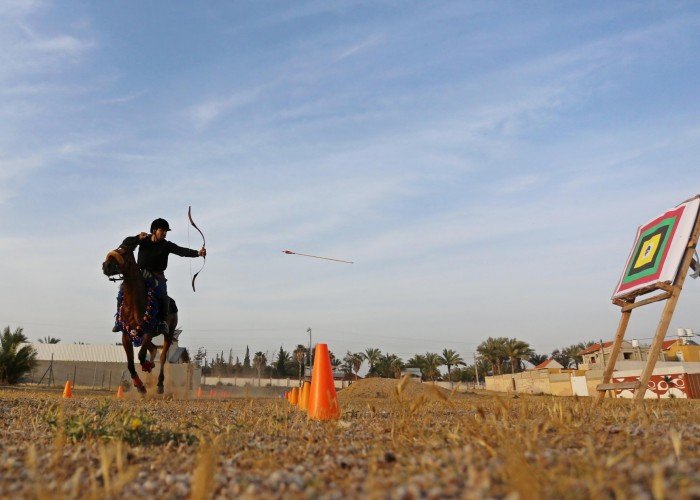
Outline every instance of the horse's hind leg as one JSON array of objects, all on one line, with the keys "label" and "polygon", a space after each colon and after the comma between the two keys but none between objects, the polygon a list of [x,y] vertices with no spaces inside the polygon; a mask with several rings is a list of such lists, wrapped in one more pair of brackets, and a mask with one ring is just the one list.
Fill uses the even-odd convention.
[{"label": "horse's hind leg", "polygon": [[175,330],[178,322],[177,307],[174,300],[170,297],[170,313],[167,319],[169,330],[168,335],[164,335],[163,344],[160,357],[160,370],[158,380],[158,393],[161,394],[164,392],[164,367],[167,360],[167,354],[172,343]]},{"label": "horse's hind leg", "polygon": [[167,354],[171,344],[171,338],[169,334],[168,336],[164,336],[162,349],[160,356],[160,370],[158,378],[157,390],[159,394],[163,394],[164,390],[164,367],[167,360]]},{"label": "horse's hind leg", "polygon": [[122,345],[126,354],[127,358],[127,364],[128,370],[131,376],[133,385],[141,394],[145,394],[146,390],[135,369],[134,360],[134,356],[133,347],[130,336],[124,332],[122,335]]}]

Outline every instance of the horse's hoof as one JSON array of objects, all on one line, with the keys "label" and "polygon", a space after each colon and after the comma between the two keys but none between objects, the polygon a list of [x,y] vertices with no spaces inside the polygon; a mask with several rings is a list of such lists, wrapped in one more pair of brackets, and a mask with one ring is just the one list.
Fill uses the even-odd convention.
[{"label": "horse's hoof", "polygon": [[157,393],[159,394],[163,394],[164,392],[164,387],[160,385],[158,385],[157,388]]},{"label": "horse's hoof", "polygon": [[147,391],[141,380],[138,378],[132,378],[132,382],[134,386],[138,391],[140,394],[145,395]]},{"label": "horse's hoof", "polygon": [[154,363],[150,361],[143,361],[145,362],[141,363],[141,370],[147,373],[150,373],[155,366],[155,363]]}]

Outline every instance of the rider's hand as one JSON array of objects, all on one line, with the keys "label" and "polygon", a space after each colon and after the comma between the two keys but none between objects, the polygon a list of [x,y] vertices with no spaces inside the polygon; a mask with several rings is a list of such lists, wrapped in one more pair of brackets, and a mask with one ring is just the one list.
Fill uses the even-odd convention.
[{"label": "rider's hand", "polygon": [[140,240],[141,240],[145,239],[149,237],[149,234],[145,232],[142,232],[138,235]]},{"label": "rider's hand", "polygon": [[206,249],[207,248],[203,247],[198,251],[199,256],[204,257],[206,257]]}]

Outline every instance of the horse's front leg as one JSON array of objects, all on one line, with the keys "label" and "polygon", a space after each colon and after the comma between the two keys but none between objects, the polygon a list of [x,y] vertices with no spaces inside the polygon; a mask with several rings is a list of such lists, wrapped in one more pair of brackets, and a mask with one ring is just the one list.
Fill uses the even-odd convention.
[{"label": "horse's front leg", "polygon": [[127,358],[127,364],[128,370],[131,376],[133,385],[141,394],[145,394],[146,390],[135,369],[134,360],[134,353],[131,338],[128,334],[124,333],[122,335],[122,345],[126,354]]},{"label": "horse's front leg", "polygon": [[160,373],[159,371],[157,390],[159,394],[163,394],[164,390],[164,367],[167,360],[167,355],[172,341],[169,335],[168,336],[164,336],[162,349],[160,356]]},{"label": "horse's front leg", "polygon": [[144,372],[150,373],[155,364],[147,360],[147,355],[151,349],[151,348],[155,349],[152,343],[152,338],[151,334],[145,333],[143,336],[142,344],[139,352],[138,357],[141,367]]}]

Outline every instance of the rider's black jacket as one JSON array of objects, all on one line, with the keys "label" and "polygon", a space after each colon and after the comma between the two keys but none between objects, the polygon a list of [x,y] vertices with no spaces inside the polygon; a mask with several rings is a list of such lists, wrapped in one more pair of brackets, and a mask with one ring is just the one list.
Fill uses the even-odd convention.
[{"label": "rider's black jacket", "polygon": [[132,236],[124,239],[120,246],[133,251],[139,246],[137,262],[138,266],[142,269],[161,274],[167,267],[169,254],[173,254],[184,257],[198,257],[199,254],[197,250],[185,248],[179,246],[169,241],[165,240],[158,242],[153,242],[150,236],[144,239],[140,239],[139,236]]}]

